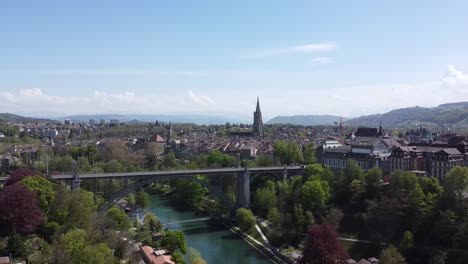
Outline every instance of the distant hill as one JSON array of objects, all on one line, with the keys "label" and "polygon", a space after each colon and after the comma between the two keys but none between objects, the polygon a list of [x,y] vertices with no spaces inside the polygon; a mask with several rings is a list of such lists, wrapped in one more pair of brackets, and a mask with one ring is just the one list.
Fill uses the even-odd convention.
[{"label": "distant hill", "polygon": [[181,114],[167,115],[155,115],[133,114],[105,114],[101,115],[81,115],[69,116],[61,118],[62,120],[69,119],[73,122],[89,122],[90,118],[98,122],[101,120],[109,121],[112,120],[118,120],[121,122],[129,123],[150,122],[154,122],[157,120],[160,122],[185,123],[192,123],[201,125],[206,124],[225,124],[226,122],[235,123],[248,123],[252,121],[242,118],[220,116],[198,115],[185,115]]},{"label": "distant hill", "polygon": [[306,126],[321,125],[333,125],[335,121],[336,122],[340,122],[340,118],[339,116],[327,115],[296,115],[292,116],[279,116],[275,117],[267,122],[267,124],[285,124],[302,125]]},{"label": "distant hill", "polygon": [[352,126],[370,126],[377,127],[381,121],[384,126],[399,127],[413,127],[419,125],[430,127],[450,126],[457,127],[468,127],[468,102],[460,102],[455,103],[443,104],[433,108],[417,107],[419,106],[413,107],[397,109],[383,114],[378,114],[358,117],[347,121],[345,125]]},{"label": "distant hill", "polygon": [[7,113],[0,113],[0,120],[3,121],[19,122],[32,123],[36,122],[47,123],[55,123],[59,121],[49,119],[39,118],[26,117],[18,115]]}]

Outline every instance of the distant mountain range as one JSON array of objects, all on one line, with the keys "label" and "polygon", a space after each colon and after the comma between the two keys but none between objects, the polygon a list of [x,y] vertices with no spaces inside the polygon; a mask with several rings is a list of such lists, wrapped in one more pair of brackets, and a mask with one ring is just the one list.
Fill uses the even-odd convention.
[{"label": "distant mountain range", "polygon": [[[321,125],[332,125],[336,122],[340,122],[340,118],[339,116],[327,115],[295,115],[293,116],[279,116],[275,117],[267,122],[267,124],[285,124],[302,125],[306,126]],[[343,118],[344,121],[347,118]]]},{"label": "distant mountain range", "polygon": [[40,122],[55,123],[59,121],[55,120],[42,118],[38,118],[26,117],[9,113],[0,113],[0,121],[4,121],[21,122],[29,123],[36,122]]},{"label": "distant mountain range", "polygon": [[[358,117],[359,118],[343,118],[346,126],[363,126],[378,127],[380,122],[387,127],[414,127],[420,125],[430,127],[450,126],[455,127],[468,127],[468,102],[453,103],[443,104],[436,107],[429,108],[423,107],[413,107],[397,109],[383,114],[376,114]],[[340,120],[340,116],[324,115],[296,115],[294,116],[278,116],[268,121],[267,124],[291,124],[308,126],[313,125],[331,125]]]},{"label": "distant mountain range", "polygon": [[252,121],[239,117],[241,118],[220,116],[200,115],[186,115],[182,114],[166,115],[156,115],[134,114],[104,114],[102,115],[80,115],[70,116],[59,118],[62,120],[69,119],[73,122],[89,122],[90,118],[98,122],[101,120],[111,121],[109,120],[119,120],[119,122],[131,123],[152,122],[158,121],[161,122],[184,123],[192,123],[201,125],[204,124],[225,124],[226,122],[235,123],[248,123]]},{"label": "distant mountain range", "polygon": [[346,122],[346,126],[377,126],[380,122],[387,127],[412,127],[420,125],[430,127],[450,126],[455,127],[468,127],[468,102],[459,102],[455,103],[443,104],[433,108],[417,107],[413,107],[397,109],[383,114],[370,115],[352,119]]},{"label": "distant mountain range", "polygon": [[[393,110],[383,114],[376,114],[358,117],[359,118],[343,118],[346,126],[364,126],[377,127],[381,121],[384,127],[414,127],[420,125],[427,127],[438,127],[442,126],[461,127],[468,128],[468,102],[459,102],[444,104],[432,108],[422,107],[412,107]],[[97,123],[101,120],[118,120],[121,122],[132,123],[153,122],[157,121],[162,122],[206,124],[244,123],[250,123],[253,121],[246,117],[228,117],[220,115],[216,116],[204,115],[178,114],[155,115],[133,114],[104,114],[102,115],[78,115],[59,118],[56,119],[61,121],[68,119],[74,122],[88,122],[93,118]],[[340,117],[331,115],[295,115],[293,116],[278,116],[268,121],[267,124],[289,124],[309,126],[314,125],[331,125],[340,122]],[[0,113],[0,121],[31,122],[45,122],[54,123],[58,121],[51,119],[26,117],[8,113]]]}]

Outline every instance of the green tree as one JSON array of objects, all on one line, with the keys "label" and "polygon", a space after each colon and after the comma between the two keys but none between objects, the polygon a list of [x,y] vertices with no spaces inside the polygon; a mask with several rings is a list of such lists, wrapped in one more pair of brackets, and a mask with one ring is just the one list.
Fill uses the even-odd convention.
[{"label": "green tree", "polygon": [[161,246],[167,249],[171,252],[179,251],[183,254],[185,254],[187,250],[187,247],[185,237],[183,232],[181,231],[170,230],[166,232],[161,240]]},{"label": "green tree", "polygon": [[305,233],[307,225],[307,220],[305,216],[304,211],[301,204],[297,204],[294,206],[293,217],[294,225],[296,233],[296,234],[300,235]]},{"label": "green tree", "polygon": [[53,183],[44,178],[40,176],[30,176],[21,181],[23,185],[33,192],[37,194],[39,201],[40,208],[47,213],[51,204],[54,201],[56,193],[53,187]]},{"label": "green tree", "polygon": [[204,260],[199,252],[193,248],[189,248],[188,252],[189,256],[189,262],[192,264],[205,264],[208,263]]},{"label": "green tree", "polygon": [[8,253],[12,254],[13,257],[18,258],[25,257],[27,254],[26,246],[25,245],[25,241],[21,236],[21,235],[15,232],[13,232],[9,234],[7,243],[7,247],[6,249]]},{"label": "green tree", "polygon": [[177,163],[175,155],[173,151],[169,151],[169,152],[164,158],[163,162],[163,166],[167,168],[173,168],[177,167]]},{"label": "green tree", "polygon": [[125,170],[124,166],[118,161],[113,159],[114,160],[112,160],[108,162],[104,165],[104,171],[107,173],[113,173],[124,172]]},{"label": "green tree", "polygon": [[273,188],[269,187],[266,187],[258,188],[254,194],[253,205],[260,216],[266,217],[269,210],[274,207],[276,206],[276,197],[274,185],[273,183]]},{"label": "green tree", "polygon": [[146,213],[145,216],[144,222],[145,226],[147,226],[149,230],[154,231],[161,232],[163,228],[163,227],[160,221],[156,215],[152,213]]},{"label": "green tree", "polygon": [[406,264],[405,258],[401,255],[397,248],[391,246],[382,251],[379,258],[381,264]]},{"label": "green tree", "polygon": [[297,144],[293,142],[290,142],[286,143],[282,141],[277,141],[273,146],[274,155],[280,162],[282,164],[288,165],[294,163],[299,163],[304,161],[303,157],[302,152]]},{"label": "green tree", "polygon": [[414,243],[413,235],[410,231],[406,231],[401,241],[399,246],[399,250],[402,252],[404,252],[415,244]]},{"label": "green tree", "polygon": [[172,261],[173,261],[177,264],[185,264],[185,262],[183,254],[179,251],[178,250],[174,252],[172,252],[171,257]]},{"label": "green tree", "polygon": [[147,208],[150,202],[150,199],[149,195],[145,191],[141,190],[137,192],[135,198],[135,204],[138,206],[142,208]]},{"label": "green tree", "polygon": [[206,191],[204,187],[200,184],[196,182],[188,180],[178,180],[175,187],[177,191],[175,195],[175,198],[180,202],[190,207],[197,207],[200,203],[206,193]]},{"label": "green tree", "polygon": [[127,197],[127,200],[129,204],[134,205],[135,205],[136,201],[136,198],[134,193],[130,193]]},{"label": "green tree", "polygon": [[271,208],[268,213],[267,218],[268,221],[270,222],[272,230],[277,231],[279,230],[281,222],[281,218],[279,212],[277,208]]},{"label": "green tree", "polygon": [[256,167],[266,167],[273,166],[274,164],[272,158],[268,156],[259,156],[255,161],[256,163]]},{"label": "green tree", "polygon": [[81,229],[73,229],[64,234],[61,238],[61,242],[64,247],[64,250],[67,256],[71,263],[87,263],[84,255],[83,254],[84,249],[87,247],[86,235],[86,231]]},{"label": "green tree", "polygon": [[303,154],[304,158],[304,162],[305,164],[309,164],[316,163],[315,148],[313,143],[309,143],[305,145],[304,153]]},{"label": "green tree", "polygon": [[374,186],[380,183],[383,177],[383,174],[381,169],[376,167],[372,168],[366,173],[365,180],[366,185],[370,186]]},{"label": "green tree", "polygon": [[468,190],[468,167],[455,166],[445,177],[444,182],[445,189],[448,194],[454,196],[457,202],[458,213],[463,213],[463,198],[464,192]]},{"label": "green tree", "polygon": [[113,257],[112,256],[112,251],[107,245],[103,243],[99,243],[99,244],[95,246],[91,246],[89,245],[85,247],[82,253],[83,254],[83,258],[87,260],[86,261],[85,263],[94,264],[102,264],[113,263],[114,261]]},{"label": "green tree", "polygon": [[239,228],[244,231],[248,231],[249,230],[255,225],[256,221],[255,217],[254,216],[250,210],[245,208],[238,208],[236,212],[236,219],[239,225]]},{"label": "green tree", "polygon": [[326,203],[330,196],[330,192],[328,184],[326,181],[314,180],[310,180],[312,181],[308,181],[302,186],[300,196],[301,194],[301,200],[303,205],[306,210],[313,209],[320,209],[324,207]]},{"label": "green tree", "polygon": [[106,215],[115,223],[119,230],[127,230],[130,226],[130,220],[128,216],[125,212],[121,210],[116,207],[113,207],[107,211]]}]

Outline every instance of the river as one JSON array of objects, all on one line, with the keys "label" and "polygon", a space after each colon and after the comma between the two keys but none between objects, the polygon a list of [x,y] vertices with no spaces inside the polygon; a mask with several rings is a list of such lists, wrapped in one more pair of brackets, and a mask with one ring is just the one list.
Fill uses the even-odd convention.
[{"label": "river", "polygon": [[[188,247],[197,249],[208,264],[216,263],[231,264],[246,264],[250,263],[261,264],[272,264],[269,260],[254,249],[236,235],[222,226],[210,223],[206,221],[201,221],[197,222],[185,223],[171,225],[169,229],[182,230],[185,235]],[[203,217],[195,214],[193,211],[186,211],[180,210],[171,205],[169,198],[157,195],[152,195],[147,211],[156,214],[162,223],[169,223],[199,218]]]}]

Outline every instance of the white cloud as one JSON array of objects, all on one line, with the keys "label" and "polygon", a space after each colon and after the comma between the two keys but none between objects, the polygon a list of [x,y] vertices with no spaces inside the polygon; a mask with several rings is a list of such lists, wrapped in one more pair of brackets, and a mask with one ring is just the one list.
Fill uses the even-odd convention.
[{"label": "white cloud", "polygon": [[275,56],[289,54],[315,53],[320,52],[328,52],[336,50],[339,46],[333,42],[326,42],[324,43],[314,43],[301,45],[282,48],[266,50],[252,53],[244,55],[244,58],[258,58]]},{"label": "white cloud", "polygon": [[210,97],[202,95],[196,95],[191,89],[188,93],[188,102],[194,103],[198,105],[207,106],[214,105],[215,103]]},{"label": "white cloud", "polygon": [[448,65],[448,69],[446,73],[442,78],[442,82],[443,86],[455,92],[462,93],[466,93],[468,89],[468,74],[464,74],[464,73],[458,70],[453,66],[452,65]]},{"label": "white cloud", "polygon": [[45,113],[59,116],[71,114],[88,114],[111,113],[138,113],[155,114],[180,111],[189,112],[198,112],[209,111],[214,102],[211,98],[201,95],[197,95],[191,91],[187,95],[188,100],[182,101],[178,99],[184,96],[176,93],[161,95],[147,94],[145,95],[127,91],[127,92],[112,93],[100,91],[96,91],[88,96],[57,96],[48,94],[36,87],[31,89],[23,89],[13,92],[0,92],[0,112],[26,113],[39,115]]},{"label": "white cloud", "polygon": [[[244,87],[236,89],[223,90],[222,83],[217,91],[201,90],[174,90],[164,89],[165,93],[142,94],[136,90],[124,92],[112,92],[96,91],[87,95],[78,96],[74,95],[61,96],[48,93],[44,90],[36,88],[4,92],[0,91],[0,112],[51,114],[61,116],[70,114],[135,113],[157,114],[164,113],[189,113],[210,114],[233,113],[250,116],[255,108],[256,95],[260,95],[261,106],[266,119],[278,115],[309,114],[333,114],[345,116],[357,116],[367,114],[381,113],[397,108],[415,106],[424,106],[428,107],[450,102],[468,101],[468,75],[450,65],[447,71],[439,80],[435,75],[433,80],[425,82],[403,83],[380,83],[351,86],[341,86],[321,88],[316,84],[311,84],[309,89],[294,89],[294,87],[284,87],[280,89],[269,87]],[[291,80],[296,75],[284,75]],[[264,78],[271,78],[268,74]]]},{"label": "white cloud", "polygon": [[329,64],[334,63],[334,60],[332,58],[326,57],[316,57],[318,58],[313,58],[311,61],[316,64]]}]

